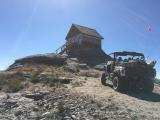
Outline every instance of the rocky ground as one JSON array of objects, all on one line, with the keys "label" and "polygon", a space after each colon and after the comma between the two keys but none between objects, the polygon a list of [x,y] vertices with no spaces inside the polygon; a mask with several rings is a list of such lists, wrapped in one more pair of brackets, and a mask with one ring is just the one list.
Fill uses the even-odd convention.
[{"label": "rocky ground", "polygon": [[120,111],[117,106],[116,106],[112,103],[106,104],[102,102],[96,100],[90,96],[88,95],[84,95],[76,91],[74,92],[69,91],[66,89],[58,89],[49,93],[47,92],[40,93],[20,94],[22,93],[7,94],[1,93],[1,96],[3,96],[3,100],[1,97],[0,107],[1,105],[0,112],[1,112],[0,119],[6,120],[11,119],[11,120],[15,119],[24,119],[29,120],[27,119],[40,120],[49,120],[47,119],[56,120],[88,120],[99,119],[103,120],[112,119],[125,119],[129,118],[129,115],[124,111]]},{"label": "rocky ground", "polygon": [[[155,85],[155,89],[152,94],[148,94],[132,92],[123,94],[116,92],[110,87],[101,85],[99,79],[95,78],[77,77],[75,81],[70,84],[65,85],[65,87],[55,88],[48,88],[44,85],[38,84],[31,86],[27,89],[20,91],[16,93],[8,93],[0,92],[0,119],[5,120],[29,120],[27,119],[34,120],[95,120],[106,120],[111,119],[126,120],[130,119],[131,120],[138,120],[140,119],[145,120],[149,120],[153,119],[157,120],[160,119],[159,113],[160,111],[160,96],[159,92],[160,88],[159,86]],[[75,82],[80,83],[76,86]],[[30,88],[35,88],[33,89]]]},{"label": "rocky ground", "polygon": [[[160,108],[160,86],[156,84],[155,83],[155,88],[153,92],[154,93],[149,94],[145,93],[132,91],[124,93],[115,92],[111,87],[101,85],[100,80],[101,79],[90,78],[89,77],[87,81],[83,86],[79,87],[75,87],[74,89],[72,88],[73,91],[78,91],[86,95],[90,95],[90,96],[94,97],[95,100],[103,102],[105,105],[110,104],[115,106],[118,108],[113,112],[117,112],[125,116],[123,119],[127,119],[138,120],[140,119],[145,120],[154,120],[152,119],[159,120],[160,118],[160,114],[159,116]],[[115,119],[119,119],[119,116],[115,116],[118,117]]]},{"label": "rocky ground", "polygon": [[[83,63],[79,63],[77,59],[72,59],[59,58],[55,60],[52,55],[46,56],[40,55],[33,58],[29,57],[24,59],[20,59],[15,63],[8,68],[8,70],[0,72],[0,120],[160,120],[160,86],[156,84],[153,93],[149,94],[138,92],[132,91],[124,93],[120,93],[113,90],[111,86],[105,86],[101,85],[100,78],[102,72],[98,70],[103,69],[103,64],[96,66],[95,69],[90,67]],[[54,65],[49,63],[54,59]],[[39,61],[39,57],[42,57],[44,58]],[[60,59],[61,59],[61,63],[56,61]],[[60,64],[63,64],[63,66],[56,66]],[[38,60],[38,64],[34,62]],[[41,64],[45,62],[46,64]]]}]

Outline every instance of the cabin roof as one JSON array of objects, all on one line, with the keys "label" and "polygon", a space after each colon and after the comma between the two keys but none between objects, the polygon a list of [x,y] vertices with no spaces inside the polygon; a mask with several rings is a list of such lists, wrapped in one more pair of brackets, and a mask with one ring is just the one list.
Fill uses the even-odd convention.
[{"label": "cabin roof", "polygon": [[103,37],[94,29],[79,25],[75,24],[72,24],[72,25],[66,37],[67,40],[68,38],[72,37],[78,33],[81,33],[86,35],[95,37],[99,39],[103,39]]}]

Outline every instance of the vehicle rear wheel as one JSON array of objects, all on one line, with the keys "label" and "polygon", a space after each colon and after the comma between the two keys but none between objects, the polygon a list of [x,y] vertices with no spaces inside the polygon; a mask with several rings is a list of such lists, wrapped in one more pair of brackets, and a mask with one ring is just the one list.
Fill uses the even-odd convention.
[{"label": "vehicle rear wheel", "polygon": [[102,85],[105,85],[106,87],[106,74],[104,72],[101,77],[101,81]]},{"label": "vehicle rear wheel", "polygon": [[122,91],[123,89],[123,80],[117,76],[115,78],[114,76],[113,83],[113,89],[117,91]]},{"label": "vehicle rear wheel", "polygon": [[154,84],[153,80],[146,80],[144,85],[143,90],[144,92],[151,93],[152,92],[154,88]]}]

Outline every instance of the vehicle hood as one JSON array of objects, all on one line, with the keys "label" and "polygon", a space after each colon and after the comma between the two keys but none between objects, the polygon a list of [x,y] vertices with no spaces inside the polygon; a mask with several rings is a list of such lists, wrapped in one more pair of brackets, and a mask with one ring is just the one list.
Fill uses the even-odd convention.
[{"label": "vehicle hood", "polygon": [[126,67],[140,67],[144,66],[144,67],[148,65],[146,62],[142,61],[141,61],[132,60],[128,62],[124,62],[123,66]]}]

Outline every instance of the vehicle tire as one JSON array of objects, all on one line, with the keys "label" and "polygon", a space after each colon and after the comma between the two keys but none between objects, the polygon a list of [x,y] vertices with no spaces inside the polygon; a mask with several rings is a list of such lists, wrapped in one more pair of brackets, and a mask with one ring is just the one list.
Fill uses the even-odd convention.
[{"label": "vehicle tire", "polygon": [[106,87],[106,74],[104,72],[101,77],[101,81],[102,85],[105,85]]},{"label": "vehicle tire", "polygon": [[146,80],[144,85],[143,90],[144,92],[151,93],[152,92],[154,88],[154,84],[153,80]]},{"label": "vehicle tire", "polygon": [[113,83],[113,89],[116,91],[122,92],[124,88],[123,81],[120,77],[116,76],[115,78],[114,76]]}]

